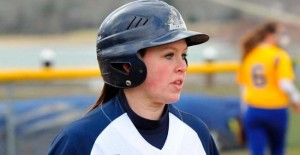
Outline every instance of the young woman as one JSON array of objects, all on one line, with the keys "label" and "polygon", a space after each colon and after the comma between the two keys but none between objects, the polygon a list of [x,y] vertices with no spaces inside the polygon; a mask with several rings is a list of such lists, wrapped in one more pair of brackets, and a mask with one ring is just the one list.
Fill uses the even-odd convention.
[{"label": "young woman", "polygon": [[294,75],[291,61],[287,52],[280,47],[280,43],[282,38],[281,33],[283,30],[283,26],[275,22],[268,22],[256,28],[243,39],[242,46],[242,60],[241,67],[238,72],[237,78],[242,90],[242,98],[246,106],[244,113],[243,122],[245,129],[246,136],[251,154],[256,155],[264,155],[266,146],[269,145],[271,155],[281,155],[285,154],[285,146],[288,121],[288,107],[290,100],[299,110],[300,96],[298,91],[293,83]]},{"label": "young woman", "polygon": [[93,154],[97,155],[102,154],[154,155],[159,154],[181,154],[198,155],[202,154],[219,155],[218,151],[206,125],[198,118],[177,109],[170,104],[177,101],[179,99],[186,73],[187,67],[187,61],[186,59],[188,46],[199,44],[206,42],[209,37],[205,34],[200,33],[187,30],[184,22],[179,12],[173,7],[162,1],[154,0],[144,0],[131,2],[119,8],[110,14],[103,22],[99,29],[97,41],[97,56],[102,76],[105,83],[102,93],[98,100],[86,116],[72,123],[59,133],[52,144],[48,154],[70,154],[74,155]]}]

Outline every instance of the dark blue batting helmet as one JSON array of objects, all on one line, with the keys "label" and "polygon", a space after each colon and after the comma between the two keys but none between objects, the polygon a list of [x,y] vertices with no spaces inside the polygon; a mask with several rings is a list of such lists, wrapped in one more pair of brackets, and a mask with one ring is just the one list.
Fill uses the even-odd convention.
[{"label": "dark blue batting helmet", "polygon": [[[144,63],[137,53],[141,50],[146,48],[165,44],[180,40],[185,39],[188,46],[204,43],[209,39],[208,35],[201,33],[187,30],[185,23],[180,14],[174,7],[162,1],[156,0],[139,0],[124,5],[114,11],[109,15],[106,18],[100,26],[97,37],[97,57],[103,79],[109,85],[119,88],[128,88],[140,85],[145,79],[147,74],[147,70]],[[123,64],[130,64],[130,72],[125,72],[122,68]]]}]

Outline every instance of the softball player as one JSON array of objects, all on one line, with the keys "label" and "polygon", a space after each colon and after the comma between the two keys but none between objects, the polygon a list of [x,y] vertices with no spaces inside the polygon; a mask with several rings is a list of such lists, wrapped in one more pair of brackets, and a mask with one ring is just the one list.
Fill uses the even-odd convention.
[{"label": "softball player", "polygon": [[247,105],[244,115],[243,121],[250,151],[254,155],[263,155],[268,144],[271,155],[283,155],[285,146],[288,121],[288,106],[290,100],[297,105],[300,103],[300,96],[293,82],[294,76],[292,64],[288,54],[279,46],[281,37],[280,34],[283,29],[282,25],[275,22],[268,22],[263,25],[258,27],[246,37],[242,45],[243,49],[243,54],[241,67],[238,72],[237,79],[242,88],[242,99]]},{"label": "softball player", "polygon": [[170,104],[179,99],[186,73],[187,67],[186,55],[188,46],[204,43],[209,39],[208,35],[192,31],[188,31],[180,14],[175,8],[162,1],[154,0],[141,0],[128,3],[112,12],[103,22],[99,30],[97,40],[97,57],[103,79],[105,84],[100,97],[87,115],[63,129],[54,140],[48,154],[87,155],[87,154],[98,155],[102,154],[109,155],[119,154],[126,155],[167,155],[172,154],[207,155],[219,155],[218,151],[206,125],[198,118],[177,109]]}]

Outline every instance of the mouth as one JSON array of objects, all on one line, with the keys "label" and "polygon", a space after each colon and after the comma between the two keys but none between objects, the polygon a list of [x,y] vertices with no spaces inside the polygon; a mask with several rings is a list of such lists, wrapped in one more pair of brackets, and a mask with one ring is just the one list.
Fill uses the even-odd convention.
[{"label": "mouth", "polygon": [[178,86],[182,85],[183,81],[181,80],[177,80],[175,81],[171,84],[178,85],[180,85]]},{"label": "mouth", "polygon": [[183,86],[183,80],[179,79],[180,80],[177,80],[173,82],[172,83],[173,87],[174,85],[176,89],[181,90]]}]

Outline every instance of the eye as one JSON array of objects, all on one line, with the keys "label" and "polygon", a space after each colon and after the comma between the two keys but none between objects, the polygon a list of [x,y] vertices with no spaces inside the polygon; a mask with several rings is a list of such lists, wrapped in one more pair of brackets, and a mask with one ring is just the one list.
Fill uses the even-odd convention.
[{"label": "eye", "polygon": [[173,53],[169,53],[164,56],[164,57],[168,59],[170,59],[175,55]]},{"label": "eye", "polygon": [[183,53],[185,54],[182,54],[182,59],[184,59],[184,61],[187,57],[188,56],[187,53]]}]

